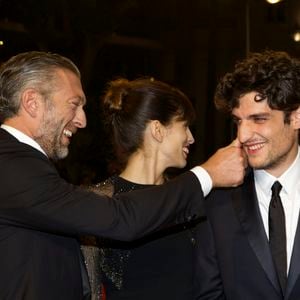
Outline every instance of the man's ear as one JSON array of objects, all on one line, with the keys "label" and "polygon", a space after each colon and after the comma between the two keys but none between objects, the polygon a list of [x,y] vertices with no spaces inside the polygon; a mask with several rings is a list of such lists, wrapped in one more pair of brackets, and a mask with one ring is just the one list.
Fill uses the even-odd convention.
[{"label": "man's ear", "polygon": [[24,90],[21,96],[21,104],[20,102],[21,107],[20,108],[22,109],[33,118],[37,117],[40,107],[41,102],[40,95],[35,89],[28,89]]},{"label": "man's ear", "polygon": [[300,105],[296,110],[292,111],[290,118],[290,123],[294,128],[295,129],[300,129]]},{"label": "man's ear", "polygon": [[151,134],[154,139],[159,142],[162,142],[165,134],[165,126],[161,124],[161,122],[157,120],[152,120],[149,125],[150,127]]}]

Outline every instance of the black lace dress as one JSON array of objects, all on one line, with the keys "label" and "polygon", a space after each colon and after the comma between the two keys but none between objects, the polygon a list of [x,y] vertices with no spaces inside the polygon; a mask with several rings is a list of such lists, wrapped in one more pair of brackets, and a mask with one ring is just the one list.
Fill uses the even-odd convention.
[{"label": "black lace dress", "polygon": [[[193,294],[194,272],[195,230],[197,230],[197,222],[195,221],[166,228],[136,241],[132,242],[123,242],[107,240],[98,240],[100,255],[98,259],[100,265],[101,279],[105,288],[107,300],[115,300],[120,299],[125,300],[166,300],[170,299],[175,300],[185,300],[194,299]],[[93,188],[99,191],[104,189],[111,190],[111,193],[116,194],[149,187],[149,185],[142,185],[133,183],[116,176],[114,176]],[[96,272],[99,272],[96,267]]]}]

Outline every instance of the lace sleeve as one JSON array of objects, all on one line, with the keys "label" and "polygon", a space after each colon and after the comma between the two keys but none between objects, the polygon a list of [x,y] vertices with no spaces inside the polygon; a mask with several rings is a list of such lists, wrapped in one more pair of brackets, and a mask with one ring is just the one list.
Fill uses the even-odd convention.
[{"label": "lace sleeve", "polygon": [[[97,245],[97,238],[92,236],[85,236],[80,238],[81,250],[83,255],[86,268],[88,274],[91,291],[91,300],[99,300],[103,299],[101,284],[102,280],[101,275],[101,257],[100,250]],[[109,179],[105,181],[95,185],[87,186],[87,189],[94,192],[98,194],[106,195],[111,197],[113,193],[113,185]]]}]

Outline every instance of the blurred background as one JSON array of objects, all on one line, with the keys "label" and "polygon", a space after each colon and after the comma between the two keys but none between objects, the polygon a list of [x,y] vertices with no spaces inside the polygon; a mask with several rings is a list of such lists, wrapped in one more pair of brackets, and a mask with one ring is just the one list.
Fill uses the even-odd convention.
[{"label": "blurred background", "polygon": [[110,171],[108,161],[110,157],[108,139],[102,120],[101,103],[100,99],[106,84],[109,80],[122,76],[132,79],[142,76],[150,76],[176,86],[189,96],[197,112],[197,120],[192,129],[196,141],[191,152],[187,168],[203,161],[219,147],[224,146],[233,139],[234,135],[230,119],[215,110],[213,100],[214,91],[219,78],[234,67],[235,62],[246,57],[249,53],[268,49],[286,51],[293,56],[300,57],[300,0],[283,0],[278,2],[273,0],[105,0],[0,0],[0,63],[17,53],[32,50],[41,50],[60,53],[71,58],[79,67],[82,73],[82,79],[88,102],[86,107],[88,126],[74,137],[68,158],[58,163],[58,167],[63,176],[70,181],[77,184],[96,182],[106,177]]}]

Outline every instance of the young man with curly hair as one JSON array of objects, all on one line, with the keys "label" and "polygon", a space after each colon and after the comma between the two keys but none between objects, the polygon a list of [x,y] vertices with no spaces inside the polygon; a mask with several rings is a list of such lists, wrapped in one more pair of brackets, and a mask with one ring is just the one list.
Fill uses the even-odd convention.
[{"label": "young man with curly hair", "polygon": [[[258,300],[277,300],[281,299],[300,300],[300,226],[298,220],[300,206],[300,156],[299,152],[300,104],[300,62],[283,52],[266,51],[262,53],[255,53],[237,64],[233,72],[225,75],[218,85],[215,95],[215,102],[218,108],[230,112],[237,127],[237,136],[247,156],[250,168],[242,186],[229,189],[219,189],[211,193],[207,205],[208,220],[202,227],[201,238],[206,247],[199,247],[197,260],[199,292],[197,299]],[[278,194],[271,191],[279,187]]]}]

